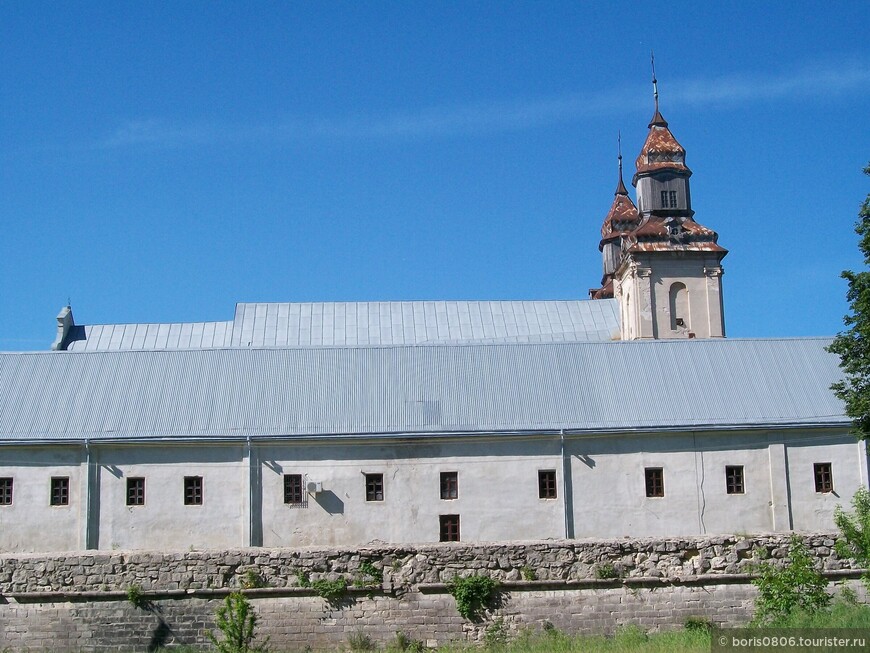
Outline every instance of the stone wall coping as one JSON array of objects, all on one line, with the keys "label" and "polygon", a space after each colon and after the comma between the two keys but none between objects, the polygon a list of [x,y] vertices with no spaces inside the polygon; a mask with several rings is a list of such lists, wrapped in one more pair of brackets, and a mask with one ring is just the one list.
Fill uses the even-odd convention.
[{"label": "stone wall coping", "polygon": [[279,555],[289,553],[315,553],[328,551],[332,555],[354,554],[363,555],[385,552],[424,553],[429,551],[513,549],[529,547],[539,547],[543,549],[597,546],[618,546],[629,545],[634,548],[638,547],[700,543],[719,545],[741,541],[786,540],[794,534],[804,539],[810,538],[839,539],[841,534],[833,532],[770,532],[747,534],[720,534],[632,538],[628,537],[603,539],[596,538],[491,541],[436,543],[403,543],[371,542],[357,546],[255,547],[241,547],[229,549],[205,549],[185,550],[117,549],[81,550],[60,552],[24,553],[0,552],[0,561],[16,559],[20,560],[89,557],[138,557],[157,556],[161,558],[186,559],[196,559],[201,556],[230,555]]},{"label": "stone wall coping", "polygon": [[[703,585],[746,584],[759,577],[758,574],[738,573],[664,578],[651,576],[607,579],[575,579],[565,580],[499,581],[499,587],[504,590],[513,591],[563,590],[633,586],[652,587],[678,585]],[[219,598],[237,592],[252,598],[295,596],[318,596],[311,587],[265,587],[248,589],[232,588],[213,588],[141,591],[141,597],[146,600],[190,598]],[[127,591],[107,590],[103,591],[45,591],[0,593],[0,600],[9,599],[19,603],[33,603],[128,600]],[[349,586],[345,592],[348,598],[363,595],[368,596],[375,593],[384,595],[392,593],[390,585]],[[824,577],[831,579],[857,579],[869,571],[865,569],[829,570],[821,572]],[[423,594],[449,594],[449,583],[419,583],[416,588]]]}]

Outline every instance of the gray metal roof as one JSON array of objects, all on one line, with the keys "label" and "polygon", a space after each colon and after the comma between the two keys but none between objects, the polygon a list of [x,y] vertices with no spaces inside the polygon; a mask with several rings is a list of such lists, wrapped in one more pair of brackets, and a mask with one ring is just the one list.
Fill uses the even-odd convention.
[{"label": "gray metal roof", "polygon": [[842,405],[828,389],[840,376],[837,357],[825,352],[826,339],[786,339],[778,340],[700,340],[529,344],[205,349],[157,351],[0,353],[0,441],[150,438],[291,436],[540,431],[563,429],[588,432],[637,429],[751,427],[778,425],[846,425]]},{"label": "gray metal roof", "polygon": [[70,351],[105,351],[196,348],[347,345],[403,345],[433,343],[557,342],[608,341],[619,331],[618,307],[615,300],[577,300],[573,301],[447,301],[300,303],[238,303],[233,322],[158,324],[83,325],[73,327],[66,348]]},{"label": "gray metal roof", "polygon": [[129,324],[99,325],[77,325],[72,327],[66,348],[70,351],[109,351],[155,349],[179,349],[225,347],[230,346],[233,322],[199,322],[197,323]]}]

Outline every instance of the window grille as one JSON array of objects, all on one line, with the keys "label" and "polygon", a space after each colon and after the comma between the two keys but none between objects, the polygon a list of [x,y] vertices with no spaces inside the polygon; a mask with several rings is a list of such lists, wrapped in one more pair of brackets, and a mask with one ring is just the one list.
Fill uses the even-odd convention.
[{"label": "window grille", "polygon": [[13,478],[9,477],[0,478],[0,505],[12,505],[13,497]]},{"label": "window grille", "polygon": [[55,506],[65,506],[69,504],[69,477],[51,477],[50,496],[50,505]]},{"label": "window grille", "polygon": [[203,478],[200,476],[188,476],[184,478],[184,505],[203,505]]},{"label": "window grille", "polygon": [[129,506],[140,506],[145,504],[145,479],[141,477],[127,478],[127,487],[126,504]]},{"label": "window grille", "polygon": [[284,474],[284,503],[292,507],[306,508],[308,504],[308,496],[303,485],[303,474]]},{"label": "window grille", "polygon": [[383,501],[384,499],[383,474],[365,474],[366,486],[366,501]]},{"label": "window grille", "polygon": [[744,471],[743,466],[725,466],[726,486],[726,494],[744,494]]}]

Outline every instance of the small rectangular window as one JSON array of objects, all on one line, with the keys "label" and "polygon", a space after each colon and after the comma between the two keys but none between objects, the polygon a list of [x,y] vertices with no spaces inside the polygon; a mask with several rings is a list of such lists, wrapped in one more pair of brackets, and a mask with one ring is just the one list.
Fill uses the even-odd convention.
[{"label": "small rectangular window", "polygon": [[289,505],[298,506],[303,506],[307,505],[307,493],[304,491],[302,474],[284,474],[284,503]]},{"label": "small rectangular window", "polygon": [[833,492],[832,467],[831,463],[827,462],[828,463],[814,463],[815,491],[818,493],[828,493]]},{"label": "small rectangular window", "polygon": [[663,497],[664,495],[663,468],[645,468],[646,497]]},{"label": "small rectangular window", "polygon": [[669,192],[670,208],[676,208],[677,206],[677,195],[676,191],[671,190]]},{"label": "small rectangular window", "polygon": [[365,474],[366,486],[366,501],[383,501],[384,499],[383,474],[377,473],[370,474]]},{"label": "small rectangular window", "polygon": [[668,199],[668,191],[663,190],[662,192],[661,190],[661,204],[662,208],[668,208],[669,204]]},{"label": "small rectangular window", "polygon": [[458,472],[442,472],[440,475],[440,496],[442,500],[458,499]]},{"label": "small rectangular window", "polygon": [[538,474],[539,498],[544,499],[553,499],[557,498],[556,474],[555,470],[539,470]]},{"label": "small rectangular window", "polygon": [[69,504],[69,477],[51,477],[50,494],[50,505],[55,506],[65,506]]},{"label": "small rectangular window", "polygon": [[726,494],[744,494],[744,470],[743,466],[725,466],[726,486]]},{"label": "small rectangular window", "polygon": [[203,505],[203,478],[200,476],[188,476],[184,478],[184,505]]},{"label": "small rectangular window", "polygon": [[460,515],[440,515],[439,518],[440,536],[439,538],[441,542],[445,542],[460,541]]},{"label": "small rectangular window", "polygon": [[9,477],[0,478],[0,505],[12,505],[13,499],[13,478]]},{"label": "small rectangular window", "polygon": [[129,506],[140,506],[145,504],[145,479],[141,477],[127,478],[127,485],[126,504]]}]

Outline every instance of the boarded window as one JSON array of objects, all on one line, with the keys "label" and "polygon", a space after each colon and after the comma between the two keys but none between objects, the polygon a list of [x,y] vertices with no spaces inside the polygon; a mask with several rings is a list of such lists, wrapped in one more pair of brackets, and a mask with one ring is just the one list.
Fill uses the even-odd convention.
[{"label": "boarded window", "polygon": [[127,479],[126,505],[131,506],[140,506],[145,504],[145,479],[141,477],[133,477]]},{"label": "boarded window", "polygon": [[664,495],[663,468],[646,468],[645,472],[646,497],[663,497]]},{"label": "boarded window", "polygon": [[440,541],[443,542],[460,541],[460,515],[440,515],[439,518]]},{"label": "boarded window", "polygon": [[371,474],[365,474],[366,486],[366,501],[384,501],[384,495],[383,474],[377,473],[373,473]]},{"label": "boarded window", "polygon": [[544,499],[553,499],[557,498],[556,474],[555,470],[539,470],[538,475],[539,498]]},{"label": "boarded window", "polygon": [[726,494],[744,494],[744,470],[743,466],[725,466],[726,486]]},{"label": "boarded window", "polygon": [[50,494],[50,505],[55,506],[65,506],[69,504],[69,477],[51,477]]},{"label": "boarded window", "polygon": [[458,472],[441,472],[440,477],[440,496],[442,500],[458,499]]}]

